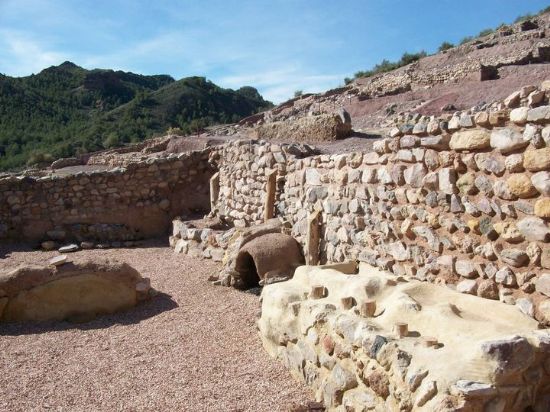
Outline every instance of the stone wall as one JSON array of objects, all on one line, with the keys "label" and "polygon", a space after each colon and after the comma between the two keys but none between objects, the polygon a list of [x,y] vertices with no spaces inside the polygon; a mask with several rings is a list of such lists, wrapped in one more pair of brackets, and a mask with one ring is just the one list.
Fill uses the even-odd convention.
[{"label": "stone wall", "polygon": [[[424,280],[454,283],[462,291],[493,299],[501,299],[517,305],[532,316],[536,310],[534,304],[550,294],[547,285],[549,276],[542,273],[550,268],[549,188],[550,180],[550,147],[534,148],[527,137],[534,131],[540,133],[537,126],[531,124],[523,128],[513,126],[489,129],[476,127],[457,131],[451,135],[423,136],[406,135],[376,142],[376,152],[331,156],[320,156],[301,160],[288,169],[283,208],[285,218],[292,220],[294,236],[305,245],[308,215],[316,209],[322,212],[321,261],[336,262],[357,259],[398,274],[407,274]],[[537,317],[546,321],[548,300]],[[543,129],[545,136],[549,129]]]},{"label": "stone wall", "polygon": [[198,210],[204,212],[209,210],[209,180],[215,169],[209,162],[209,150],[167,156],[141,162],[129,163],[126,167],[98,172],[82,172],[66,177],[49,176],[36,178],[32,177],[11,176],[0,180],[0,238],[36,240],[44,239],[47,232],[80,224],[84,225],[102,223],[119,225],[125,233],[131,231],[138,237],[149,237],[167,233],[172,218],[177,215],[186,214]]},{"label": "stone wall", "polygon": [[374,142],[374,152],[313,156],[300,159],[293,157],[285,158],[283,151],[271,153],[273,146],[263,142],[254,145],[238,143],[226,147],[220,163],[220,178],[223,194],[219,204],[224,216],[233,216],[243,224],[258,223],[262,217],[262,200],[265,193],[265,170],[275,164],[281,171],[275,207],[277,216],[291,223],[293,236],[305,247],[307,243],[308,219],[315,210],[320,213],[321,226],[320,263],[357,259],[400,275],[409,275],[425,281],[451,284],[463,292],[518,305],[519,309],[543,322],[550,321],[550,226],[550,106],[536,106],[545,102],[544,96],[535,103],[531,97],[538,89],[528,88],[519,93],[515,103],[502,105],[516,108],[476,113],[458,113],[448,121],[418,116],[417,122],[392,131],[392,137]]},{"label": "stone wall", "polygon": [[238,140],[214,149],[213,156],[219,164],[219,196],[216,202],[216,215],[238,227],[246,226],[264,221],[268,177],[271,173],[276,173],[274,204],[279,203],[286,173],[287,161],[292,163],[293,159],[312,153],[313,149],[309,145],[287,144],[271,144],[264,141]]}]

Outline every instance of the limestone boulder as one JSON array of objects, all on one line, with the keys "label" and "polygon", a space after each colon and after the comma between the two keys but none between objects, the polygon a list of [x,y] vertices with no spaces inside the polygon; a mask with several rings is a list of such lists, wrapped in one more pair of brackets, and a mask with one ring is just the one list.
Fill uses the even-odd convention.
[{"label": "limestone boulder", "polygon": [[466,130],[457,132],[452,135],[450,142],[450,148],[454,150],[460,151],[465,150],[475,150],[489,148],[491,144],[491,137],[489,133],[485,130],[481,129],[474,129],[470,130]]},{"label": "limestone boulder", "polygon": [[15,321],[78,320],[93,318],[97,315],[112,313],[130,308],[149,296],[150,288],[149,280],[141,277],[140,273],[125,262],[106,261],[81,261],[69,262],[56,266],[22,266],[10,272],[0,274],[0,290],[4,294],[5,304],[3,310],[0,310],[0,321],[10,322]]},{"label": "limestone boulder", "polygon": [[529,143],[529,141],[524,140],[522,134],[512,129],[506,128],[499,129],[494,129],[490,136],[490,144],[493,149],[497,149],[502,153],[506,153],[521,149],[526,147]]}]

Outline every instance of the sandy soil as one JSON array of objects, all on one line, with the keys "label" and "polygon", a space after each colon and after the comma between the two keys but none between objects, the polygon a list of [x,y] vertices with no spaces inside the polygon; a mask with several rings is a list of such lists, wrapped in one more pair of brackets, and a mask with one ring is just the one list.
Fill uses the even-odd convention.
[{"label": "sandy soil", "polygon": [[[38,325],[13,324],[0,326],[0,411],[69,410],[73,411],[156,410],[200,411],[287,411],[294,405],[305,404],[313,398],[306,386],[295,381],[282,364],[269,357],[261,345],[256,326],[256,318],[259,308],[257,296],[227,288],[212,286],[206,281],[209,275],[219,270],[219,265],[210,261],[193,259],[183,255],[174,255],[171,249],[157,241],[138,249],[98,250],[77,252],[80,256],[114,258],[127,261],[152,281],[153,287],[162,292],[152,300],[127,312],[100,318],[84,324],[55,323]],[[0,270],[10,269],[21,263],[43,263],[57,252],[16,251],[0,246]]]}]

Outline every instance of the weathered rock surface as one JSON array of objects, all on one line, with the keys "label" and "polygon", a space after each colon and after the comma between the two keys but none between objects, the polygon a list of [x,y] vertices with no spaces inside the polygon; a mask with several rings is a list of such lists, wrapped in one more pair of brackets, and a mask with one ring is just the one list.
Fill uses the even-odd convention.
[{"label": "weathered rock surface", "polygon": [[[328,267],[299,267],[291,281],[264,287],[262,294],[262,314],[258,324],[264,346],[271,355],[282,360],[296,378],[306,381],[330,410],[341,410],[343,404],[349,410],[365,410],[365,400],[371,410],[400,410],[405,404],[409,410],[436,410],[443,404],[461,404],[464,410],[476,410],[476,406],[490,401],[510,410],[516,407],[525,408],[544,398],[550,378],[546,373],[531,373],[527,371],[541,370],[550,357],[547,349],[537,349],[535,342],[541,339],[550,346],[550,335],[545,331],[537,331],[537,323],[523,313],[534,309],[526,302],[520,301],[521,309],[499,302],[482,299],[469,295],[475,292],[476,280],[465,280],[459,283],[458,292],[414,280],[407,281],[361,263],[359,274],[347,275]],[[327,292],[323,298],[308,299],[310,288],[323,285]],[[397,323],[407,323],[410,334],[400,338],[393,330]],[[373,318],[361,309],[368,302],[377,306]],[[351,309],[340,306],[343,298],[357,303]],[[518,405],[517,391],[533,395],[521,398]],[[322,336],[319,340],[311,341],[310,336]],[[524,381],[522,376],[530,376],[531,381]]]},{"label": "weathered rock surface", "polygon": [[98,315],[111,313],[134,307],[139,301],[148,297],[150,288],[148,279],[142,278],[138,272],[126,263],[107,261],[102,262],[76,261],[48,267],[42,266],[23,266],[8,273],[0,274],[0,288],[5,304],[0,313],[0,320],[8,322],[19,321],[71,320],[78,321],[92,318]]}]

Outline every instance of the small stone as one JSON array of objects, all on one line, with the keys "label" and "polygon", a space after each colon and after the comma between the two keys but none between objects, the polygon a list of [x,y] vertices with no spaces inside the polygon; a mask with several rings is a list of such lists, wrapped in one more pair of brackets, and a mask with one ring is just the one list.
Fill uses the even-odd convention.
[{"label": "small stone", "polygon": [[505,162],[505,166],[507,170],[511,173],[519,173],[524,171],[523,164],[523,155],[520,153],[515,153],[517,154],[512,154],[506,157]]},{"label": "small stone", "polygon": [[504,105],[508,108],[514,108],[518,106],[519,106],[521,98],[520,97],[520,91],[516,91],[514,92],[504,99]]},{"label": "small stone", "polygon": [[487,217],[480,219],[480,230],[483,235],[487,236],[490,240],[494,240],[498,238],[498,234],[494,228],[492,224],[491,219]]},{"label": "small stone", "polygon": [[506,267],[502,268],[503,269],[498,270],[496,274],[495,275],[495,280],[496,282],[504,285],[507,286],[513,287],[517,285],[515,276],[514,272],[510,269]]},{"label": "small stone", "polygon": [[449,194],[453,194],[457,192],[456,183],[457,178],[455,169],[450,168],[444,168],[440,169],[438,173],[439,187],[442,192]]},{"label": "small stone", "polygon": [[457,180],[456,185],[461,194],[474,194],[478,191],[474,183],[475,181],[475,175],[472,173],[467,173],[463,175]]},{"label": "small stone", "polygon": [[550,197],[545,197],[547,198],[542,198],[537,200],[534,206],[534,214],[539,217],[545,219],[550,219]]},{"label": "small stone", "polygon": [[46,251],[50,251],[55,249],[57,245],[55,241],[54,241],[48,240],[50,241],[45,241],[41,243],[41,248]]},{"label": "small stone", "polygon": [[[382,372],[374,371],[363,378],[365,382],[371,389],[375,394],[382,398],[386,399],[389,395],[389,387],[390,383],[386,375]],[[366,407],[365,403],[361,405]]]},{"label": "small stone", "polygon": [[496,388],[489,384],[465,380],[458,380],[455,385],[451,388],[451,393],[457,395],[462,394],[466,399],[473,398],[487,398],[495,396],[498,393]]},{"label": "small stone", "polygon": [[450,211],[453,213],[463,213],[465,209],[461,202],[459,197],[457,195],[453,194],[452,196],[451,194],[451,200]]},{"label": "small stone", "polygon": [[416,404],[419,408],[424,405],[437,394],[437,386],[435,381],[425,381],[418,390],[416,397]]},{"label": "small stone", "polygon": [[485,342],[481,346],[482,351],[486,357],[495,363],[496,368],[495,373],[497,381],[504,381],[504,379],[514,376],[526,369],[531,363],[535,355],[533,348],[525,337],[515,336],[510,338]]},{"label": "small stone", "polygon": [[516,305],[520,311],[529,316],[533,317],[534,315],[534,306],[532,301],[528,298],[518,298],[516,301]]},{"label": "small stone", "polygon": [[474,263],[468,260],[457,260],[455,267],[456,272],[461,276],[467,278],[473,278],[477,277],[478,274]]},{"label": "small stone", "polygon": [[523,235],[519,231],[514,223],[510,222],[496,222],[493,226],[502,239],[503,239],[510,243],[518,243],[523,241],[524,239]]},{"label": "small stone", "polygon": [[352,372],[344,368],[337,363],[333,369],[331,375],[332,380],[337,387],[342,391],[345,391],[353,388],[357,386],[357,381],[355,373]]},{"label": "small stone", "polygon": [[517,224],[518,229],[525,239],[529,241],[539,241],[546,242],[550,240],[550,230],[543,220],[539,218],[535,217],[528,217],[519,221]]},{"label": "small stone", "polygon": [[493,196],[493,185],[490,179],[483,175],[480,175],[475,178],[474,185],[483,193],[489,196]]},{"label": "small stone", "polygon": [[543,100],[545,96],[545,92],[541,91],[535,90],[528,96],[528,106],[532,108],[533,107],[537,105]]},{"label": "small stone", "polygon": [[550,297],[550,273],[544,273],[537,279],[536,284],[536,291]]},{"label": "small stone", "polygon": [[519,267],[526,266],[529,261],[529,257],[525,251],[518,249],[511,248],[509,249],[505,249],[501,252],[500,257],[501,261],[505,263],[514,267]]},{"label": "small stone", "polygon": [[543,122],[546,120],[550,120],[550,106],[541,106],[536,108],[528,110],[527,119],[527,121],[532,122]]},{"label": "small stone", "polygon": [[476,295],[477,288],[477,284],[475,280],[467,279],[460,281],[456,286],[456,291],[462,293],[474,295]]},{"label": "small stone", "polygon": [[520,198],[529,198],[537,195],[538,194],[537,190],[532,183],[530,178],[524,174],[512,174],[507,180],[507,185],[511,194]]},{"label": "small stone", "polygon": [[511,189],[506,182],[499,180],[498,180],[494,182],[493,187],[494,192],[496,196],[502,199],[507,200],[516,200],[517,196],[513,193]]},{"label": "small stone", "polygon": [[65,255],[61,255],[51,258],[48,262],[48,264],[52,266],[58,266],[62,265],[67,262],[67,256]]},{"label": "small stone", "polygon": [[69,245],[63,246],[58,249],[59,252],[62,253],[68,253],[75,252],[79,250],[79,246],[75,244],[71,244]]},{"label": "small stone", "polygon": [[489,115],[487,112],[483,111],[475,114],[474,118],[475,122],[478,126],[487,127],[491,126],[490,125],[489,119]]},{"label": "small stone", "polygon": [[82,241],[80,244],[80,246],[81,248],[86,250],[93,249],[95,245],[93,242],[87,241]]},{"label": "small stone", "polygon": [[415,188],[422,188],[422,179],[427,175],[427,170],[423,163],[417,163],[412,166],[408,167],[404,172],[404,178],[406,183]]},{"label": "small stone", "polygon": [[530,143],[524,140],[522,134],[512,129],[506,128],[500,129],[494,129],[491,133],[490,140],[490,144],[493,149],[497,149],[502,153],[507,153],[524,148]]},{"label": "small stone", "polygon": [[528,170],[533,172],[542,171],[550,169],[550,146],[545,148],[528,150],[524,154],[524,168]]},{"label": "small stone", "polygon": [[531,177],[531,182],[538,192],[544,196],[550,196],[550,172],[543,172],[534,173]]},{"label": "small stone", "polygon": [[498,286],[494,281],[490,279],[486,279],[479,283],[477,291],[477,295],[484,298],[495,300],[499,300]]},{"label": "small stone", "polygon": [[513,109],[510,113],[510,120],[515,123],[518,124],[524,124],[527,122],[528,112],[528,108],[526,107],[521,107],[519,108]]},{"label": "small stone", "polygon": [[472,116],[465,113],[462,113],[459,120],[459,126],[462,128],[466,128],[473,127],[474,125],[473,118]]}]

